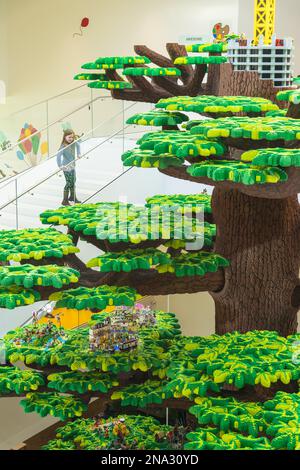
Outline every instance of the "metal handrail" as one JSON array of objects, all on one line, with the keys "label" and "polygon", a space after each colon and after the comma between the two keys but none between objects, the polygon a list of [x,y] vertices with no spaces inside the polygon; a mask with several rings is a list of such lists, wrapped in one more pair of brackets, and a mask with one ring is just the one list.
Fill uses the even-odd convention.
[{"label": "metal handrail", "polygon": [[87,83],[86,83],[71,89],[56,95],[54,95],[49,98],[43,100],[27,107],[23,108],[8,115],[0,119],[3,120],[10,118],[18,114],[33,108],[41,105],[42,104],[47,103],[62,96],[69,94],[76,90],[78,90],[82,88],[87,86]]},{"label": "metal handrail", "polygon": [[[16,202],[22,197],[38,187],[45,182],[49,180],[49,179],[63,171],[63,169],[59,169],[53,173],[37,183],[11,200],[0,207],[0,211],[1,210]],[[119,130],[112,134],[104,140],[99,143],[95,146],[79,157],[75,158],[74,160],[64,167],[65,168],[66,168],[72,165],[77,161],[85,157],[93,151],[120,133],[125,129],[129,127],[129,125],[119,129]],[[122,173],[121,172],[120,176],[126,173],[128,171],[126,171]],[[135,103],[131,106],[133,106],[137,103]],[[114,181],[113,179],[112,182]]]},{"label": "metal handrail", "polygon": [[1,152],[0,153],[0,158],[5,154],[9,152],[24,142],[31,139],[36,135],[46,130],[51,128],[54,125],[62,121],[63,120],[88,106],[89,106],[99,100],[105,99],[107,98],[111,98],[110,96],[104,97],[101,96],[91,100],[78,108],[67,114],[57,120],[38,130],[34,133],[27,137],[11,145],[5,150]]},{"label": "metal handrail", "polygon": [[[80,138],[85,138],[89,135],[94,133],[95,130],[119,116],[136,105],[136,103],[134,103],[123,109],[108,119],[108,120],[104,121],[87,132],[83,134],[84,135]],[[17,180],[26,173],[36,168],[37,167],[29,167],[15,175],[13,175],[7,178],[3,179],[3,182],[7,183],[2,185],[0,180],[0,192],[10,184],[12,180]],[[45,163],[49,161],[57,156],[57,152],[54,153],[54,154],[50,156],[43,162],[41,164]],[[72,143],[65,147],[65,149],[73,145]]]}]

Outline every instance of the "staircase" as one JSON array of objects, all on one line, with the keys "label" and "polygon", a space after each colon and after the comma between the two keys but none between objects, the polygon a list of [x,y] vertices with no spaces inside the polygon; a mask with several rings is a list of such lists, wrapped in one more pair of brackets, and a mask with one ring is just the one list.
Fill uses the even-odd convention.
[{"label": "staircase", "polygon": [[[49,176],[57,171],[56,158],[32,170],[23,176],[22,181],[18,181],[18,194],[27,193],[0,210],[0,230],[7,230],[41,226],[38,215],[45,210],[57,208],[61,205],[63,191],[65,180],[62,172]],[[103,138],[92,138],[81,143],[81,152],[84,157],[76,163],[77,183],[77,197],[82,201],[87,200],[117,177],[122,174],[124,170],[122,165],[121,158],[123,151],[134,147],[136,141],[129,138],[124,139],[116,137],[107,141]],[[15,198],[15,184],[13,180],[7,188],[4,183],[2,190],[0,184],[0,208],[5,202],[5,197]],[[32,189],[35,181],[45,180]],[[117,192],[114,198],[118,198]]]}]

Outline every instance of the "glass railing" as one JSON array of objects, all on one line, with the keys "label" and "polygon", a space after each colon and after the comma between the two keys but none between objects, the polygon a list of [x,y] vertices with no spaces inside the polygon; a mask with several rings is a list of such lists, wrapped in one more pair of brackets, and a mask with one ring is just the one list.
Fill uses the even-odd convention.
[{"label": "glass railing", "polygon": [[[118,112],[112,115],[112,109],[108,107],[96,117],[100,120],[105,114],[106,120],[84,133],[81,139],[81,158],[76,162],[77,184],[77,197],[84,200],[90,197],[98,190],[108,185],[117,177],[123,174],[124,170],[121,159],[121,154],[128,149],[134,147],[136,139],[149,128],[145,129],[138,126],[130,126],[126,125],[127,118],[134,113],[148,110],[152,108],[150,104],[133,103],[106,99],[102,99],[106,106],[109,100],[114,105],[113,110]],[[60,206],[62,199],[63,188],[65,183],[63,172],[57,166],[56,157],[59,147],[59,143],[55,150],[44,163],[22,172],[18,175],[2,182],[0,186],[0,229],[23,228],[39,224],[38,215],[45,209]],[[96,102],[101,103],[102,98]]]},{"label": "glass railing", "polygon": [[[126,126],[126,121],[128,117],[137,112],[148,111],[153,107],[147,103],[126,102],[109,98],[98,97],[93,102],[94,109],[98,111],[94,116],[94,123],[97,118],[98,125],[88,128],[85,112],[85,108],[79,108],[71,113],[73,122],[77,122],[78,127],[80,126],[82,147],[85,150],[91,150],[94,144],[91,140],[98,139],[98,143],[113,136],[116,140],[121,141],[118,151],[120,155],[125,151],[130,142],[135,142],[140,135],[152,128],[139,128],[140,126]],[[18,199],[18,195],[30,190],[34,186],[45,179],[56,170],[56,156],[61,143],[62,133],[61,120],[51,125],[46,131],[50,137],[52,144],[52,151],[48,151],[47,158],[42,160],[38,165],[30,166],[23,164],[23,166],[17,174],[0,180],[0,210],[7,206],[10,202]],[[18,147],[14,147],[0,155],[0,163],[9,161],[12,153],[20,151]],[[104,173],[109,173],[105,167],[105,162],[101,162],[101,168]],[[116,175],[114,170],[112,176]],[[121,161],[119,157],[119,166]]]}]

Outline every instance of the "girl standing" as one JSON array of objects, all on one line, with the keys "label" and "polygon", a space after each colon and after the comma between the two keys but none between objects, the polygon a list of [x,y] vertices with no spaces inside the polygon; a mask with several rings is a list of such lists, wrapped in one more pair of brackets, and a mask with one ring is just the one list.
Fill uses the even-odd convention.
[{"label": "girl standing", "polygon": [[66,206],[70,205],[70,202],[76,203],[80,203],[76,196],[75,190],[76,178],[75,162],[76,158],[80,158],[80,145],[77,137],[73,130],[69,129],[64,131],[62,143],[57,156],[57,163],[59,167],[63,170],[66,181],[66,186],[65,184],[62,205]]}]

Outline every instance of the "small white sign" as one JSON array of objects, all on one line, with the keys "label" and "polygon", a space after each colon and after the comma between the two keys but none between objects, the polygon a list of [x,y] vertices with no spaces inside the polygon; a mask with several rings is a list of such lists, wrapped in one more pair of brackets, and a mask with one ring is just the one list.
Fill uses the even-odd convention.
[{"label": "small white sign", "polygon": [[191,34],[187,35],[180,35],[179,38],[179,44],[191,44],[212,42],[212,36],[208,35],[196,35],[198,34],[192,35],[194,34]]}]

